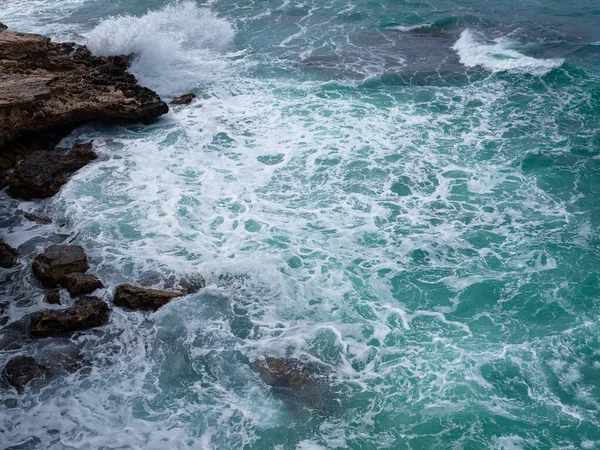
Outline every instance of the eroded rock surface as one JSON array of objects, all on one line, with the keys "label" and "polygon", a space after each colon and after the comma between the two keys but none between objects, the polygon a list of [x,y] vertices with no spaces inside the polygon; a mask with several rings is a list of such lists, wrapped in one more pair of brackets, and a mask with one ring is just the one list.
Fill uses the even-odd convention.
[{"label": "eroded rock surface", "polygon": [[0,267],[6,268],[10,268],[14,266],[18,263],[19,252],[15,249],[4,242],[4,241],[0,240]]},{"label": "eroded rock surface", "polygon": [[171,101],[171,104],[178,105],[187,105],[192,103],[192,102],[196,97],[197,96],[193,93],[188,93],[176,98]]},{"label": "eroded rock surface", "polygon": [[34,132],[95,119],[126,119],[147,121],[167,112],[168,107],[155,92],[138,85],[135,77],[127,72],[130,61],[128,56],[96,57],[86,48],[70,43],[53,43],[49,38],[35,34],[27,34],[5,29],[0,34],[0,145],[27,132]]},{"label": "eroded rock surface", "polygon": [[108,305],[103,301],[94,297],[85,297],[77,301],[73,306],[63,309],[52,309],[39,312],[32,314],[29,319],[29,330],[31,337],[45,337],[66,335],[78,331],[82,331],[105,325],[108,321],[110,311]]},{"label": "eroded rock surface", "polygon": [[90,294],[97,289],[104,287],[102,283],[95,275],[80,273],[72,273],[67,275],[61,280],[61,284],[67,289],[72,296],[77,296]]},{"label": "eroded rock surface", "polygon": [[44,285],[48,287],[54,287],[62,283],[67,275],[75,273],[83,273],[87,271],[88,267],[87,257],[82,247],[77,245],[52,245],[41,254],[36,257],[32,266],[33,272]]},{"label": "eroded rock surface", "polygon": [[132,309],[150,310],[155,311],[169,302],[173,299],[182,296],[182,293],[178,292],[167,291],[143,288],[128,284],[122,284],[117,287],[114,299],[114,305],[122,307]]},{"label": "eroded rock surface", "polygon": [[39,365],[33,357],[18,356],[8,361],[3,371],[3,377],[8,384],[22,391],[25,386],[34,380],[39,379],[43,379],[47,374],[48,370],[45,366]]},{"label": "eroded rock surface", "polygon": [[9,187],[9,192],[12,196],[26,199],[45,198],[55,195],[66,182],[66,175],[83,167],[97,158],[91,143],[76,145],[71,149],[59,148],[52,150],[38,150],[16,164],[15,170],[8,178],[7,183]]}]

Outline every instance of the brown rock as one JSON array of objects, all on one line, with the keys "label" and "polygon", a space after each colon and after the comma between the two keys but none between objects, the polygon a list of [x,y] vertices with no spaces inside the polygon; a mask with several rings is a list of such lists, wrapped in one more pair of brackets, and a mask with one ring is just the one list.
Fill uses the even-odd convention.
[{"label": "brown rock", "polygon": [[91,294],[95,290],[103,287],[102,282],[95,276],[90,274],[76,273],[72,273],[67,275],[61,280],[61,284],[68,290],[71,296],[75,296]]},{"label": "brown rock", "polygon": [[192,103],[192,102],[196,97],[197,96],[193,93],[188,93],[176,98],[171,101],[171,104],[178,105],[187,105]]},{"label": "brown rock", "polygon": [[182,294],[178,292],[164,291],[137,287],[130,284],[122,284],[117,287],[114,299],[114,304],[118,306],[130,309],[134,309],[151,310],[155,311],[169,302],[174,298],[182,296]]},{"label": "brown rock", "polygon": [[51,304],[56,304],[60,305],[61,303],[61,296],[60,291],[58,288],[47,293],[45,297],[45,302]]},{"label": "brown rock", "polygon": [[100,299],[92,297],[84,297],[72,306],[68,308],[60,310],[47,310],[36,313],[30,316],[29,329],[31,337],[44,337],[64,335],[105,325],[108,321],[110,311],[108,305]]},{"label": "brown rock", "polygon": [[39,35],[19,33],[6,29],[0,33],[0,145],[27,132],[36,132],[97,119],[125,119],[147,121],[167,112],[169,107],[152,91],[138,85],[134,76],[127,72],[131,58],[122,56],[102,57],[93,56],[87,48],[70,43],[54,43],[48,38]]},{"label": "brown rock", "polygon": [[44,215],[31,213],[24,213],[24,216],[27,220],[41,224],[48,224],[52,223],[52,221],[50,217]]},{"label": "brown rock", "polygon": [[84,166],[98,157],[92,150],[92,142],[85,144],[76,145],[71,149],[57,148],[51,151],[43,150],[36,151],[18,163],[13,173],[8,177],[7,182],[11,196],[27,199],[49,197],[55,195],[66,182],[66,175]]},{"label": "brown rock", "polygon": [[48,287],[54,287],[61,283],[66,275],[74,273],[84,273],[88,268],[87,258],[81,246],[75,245],[52,245],[41,254],[36,257],[32,266],[34,274]]},{"label": "brown rock", "polygon": [[6,365],[3,371],[3,377],[10,385],[22,391],[25,385],[36,379],[41,379],[45,377],[48,371],[47,368],[37,363],[34,358],[30,357],[19,356],[11,359]]},{"label": "brown rock", "polygon": [[255,361],[255,367],[265,382],[274,387],[281,387],[293,389],[303,389],[313,384],[318,377],[322,375],[316,367],[298,360],[292,359],[269,357]]},{"label": "brown rock", "polygon": [[7,244],[4,241],[0,240],[0,267],[6,268],[10,268],[14,266],[18,263],[18,258],[19,254],[18,251]]}]

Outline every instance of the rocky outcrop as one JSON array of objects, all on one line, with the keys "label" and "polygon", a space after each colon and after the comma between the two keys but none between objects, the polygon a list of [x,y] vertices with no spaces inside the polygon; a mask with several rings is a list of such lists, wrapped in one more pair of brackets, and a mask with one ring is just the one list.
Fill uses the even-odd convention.
[{"label": "rocky outcrop", "polygon": [[3,371],[3,378],[8,384],[14,387],[19,391],[23,390],[25,386],[34,380],[45,378],[48,372],[47,368],[37,363],[35,359],[31,357],[18,356],[8,361]]},{"label": "rocky outcrop", "polygon": [[15,171],[8,177],[7,184],[9,188],[9,192],[12,196],[26,199],[45,198],[55,195],[66,182],[66,175],[79,169],[98,157],[92,150],[92,142],[85,144],[75,145],[72,149],[58,148],[51,150],[38,150],[16,164]]},{"label": "rocky outcrop", "polygon": [[114,299],[114,305],[130,309],[150,310],[155,311],[169,302],[173,299],[182,296],[182,293],[178,292],[165,291],[138,287],[130,284],[122,284],[117,287]]},{"label": "rocky outcrop", "polygon": [[83,273],[87,271],[88,267],[87,257],[82,247],[77,245],[52,245],[41,254],[36,257],[32,266],[33,272],[44,285],[48,287],[54,287],[62,283],[62,282],[67,275],[75,273]]},{"label": "rocky outcrop", "polygon": [[197,96],[193,93],[188,93],[176,98],[171,101],[171,104],[176,105],[187,105],[192,103],[192,102],[196,97]]},{"label": "rocky outcrop", "polygon": [[28,213],[24,213],[23,217],[29,221],[34,222],[41,224],[48,224],[52,223],[52,219],[50,217],[40,214]]},{"label": "rocky outcrop", "polygon": [[51,309],[32,314],[29,318],[29,330],[31,337],[35,338],[66,335],[79,331],[82,331],[105,325],[108,321],[110,311],[108,305],[100,299],[93,297],[85,297],[68,308],[59,310]]},{"label": "rocky outcrop", "polygon": [[5,29],[0,34],[0,145],[29,132],[39,132],[58,127],[72,125],[95,119],[127,119],[139,121],[148,121],[168,111],[168,106],[152,91],[138,85],[135,77],[127,72],[130,61],[129,56],[95,57],[87,48],[70,43],[54,43],[48,38],[40,35],[20,33]]},{"label": "rocky outcrop", "polygon": [[4,241],[0,240],[0,267],[6,268],[10,268],[14,266],[18,263],[19,252],[15,249],[4,242]]}]

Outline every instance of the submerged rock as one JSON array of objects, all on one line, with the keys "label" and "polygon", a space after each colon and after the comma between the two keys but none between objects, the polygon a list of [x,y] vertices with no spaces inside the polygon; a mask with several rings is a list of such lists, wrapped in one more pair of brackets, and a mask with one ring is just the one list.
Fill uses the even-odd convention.
[{"label": "submerged rock", "polygon": [[18,262],[19,252],[15,249],[4,242],[4,241],[0,240],[0,267],[6,268],[10,268],[15,266]]},{"label": "submerged rock", "polygon": [[260,373],[262,379],[268,384],[273,387],[295,389],[304,389],[314,385],[317,380],[324,378],[324,370],[314,365],[299,360],[284,358],[267,357],[254,362],[256,370]]},{"label": "submerged rock", "polygon": [[67,275],[75,273],[83,273],[87,271],[88,267],[87,257],[82,247],[77,245],[52,245],[41,254],[36,257],[32,266],[33,272],[44,285],[48,287],[54,287],[61,283]]},{"label": "submerged rock", "polygon": [[174,298],[181,297],[183,293],[143,288],[128,284],[122,284],[117,287],[114,298],[114,305],[130,309],[134,309],[151,310],[155,311],[169,302]]},{"label": "submerged rock", "polygon": [[50,217],[40,214],[28,213],[24,213],[24,216],[27,220],[41,224],[48,224],[52,223],[52,219]]},{"label": "submerged rock", "polygon": [[80,273],[72,273],[67,275],[61,280],[61,284],[67,289],[72,296],[77,296],[90,294],[97,289],[104,287],[102,283],[95,275]]},{"label": "submerged rock", "polygon": [[29,332],[32,337],[41,337],[58,336],[86,330],[104,325],[108,322],[110,310],[107,304],[103,301],[94,297],[85,297],[78,301],[71,307],[59,310],[47,310],[32,314],[29,318]]},{"label": "submerged rock", "polygon": [[27,199],[49,197],[55,195],[66,182],[66,175],[83,167],[98,157],[92,150],[92,142],[85,144],[75,145],[72,149],[58,148],[50,151],[44,150],[36,151],[18,163],[14,171],[8,178],[7,183],[9,187],[9,192],[12,196]]},{"label": "submerged rock", "polygon": [[168,112],[168,107],[155,92],[138,85],[134,76],[127,71],[132,58],[124,56],[96,57],[87,48],[70,43],[55,43],[42,35],[19,33],[6,29],[0,33],[0,145],[25,133],[38,132],[66,125],[76,125],[88,120],[105,119],[124,119],[148,121]]},{"label": "submerged rock", "polygon": [[3,372],[3,377],[8,384],[16,388],[17,390],[22,391],[24,387],[32,381],[38,379],[42,379],[46,377],[48,370],[45,366],[38,364],[34,358],[30,357],[19,356],[12,359],[5,365]]},{"label": "submerged rock", "polygon": [[171,101],[171,104],[178,105],[187,105],[192,103],[192,102],[196,97],[197,96],[193,93],[188,93],[176,98]]}]

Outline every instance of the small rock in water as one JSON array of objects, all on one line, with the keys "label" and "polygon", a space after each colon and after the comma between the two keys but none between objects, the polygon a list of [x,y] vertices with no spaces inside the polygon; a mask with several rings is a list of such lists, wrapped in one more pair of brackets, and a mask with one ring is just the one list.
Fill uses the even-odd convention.
[{"label": "small rock in water", "polygon": [[197,96],[193,93],[188,93],[176,98],[171,101],[171,104],[178,105],[187,105],[191,103],[196,97]]},{"label": "small rock in water", "polygon": [[42,283],[48,287],[54,287],[61,284],[66,275],[77,273],[84,273],[88,268],[87,257],[82,247],[77,245],[52,245],[41,254],[36,257],[32,266],[34,274],[39,278]]},{"label": "small rock in water", "polygon": [[255,366],[258,371],[265,382],[273,387],[278,387],[294,389],[304,389],[314,384],[318,379],[323,377],[322,371],[310,364],[294,359],[268,357],[255,361]]},{"label": "small rock in water", "polygon": [[92,149],[92,142],[84,144],[76,145],[71,149],[57,148],[51,151],[43,150],[36,151],[18,163],[14,171],[8,178],[9,193],[15,197],[28,199],[49,197],[55,195],[66,182],[66,174],[73,172],[83,167],[98,157]]},{"label": "small rock in water", "polygon": [[95,275],[80,273],[72,273],[63,277],[61,283],[69,292],[73,296],[85,295],[90,294],[97,289],[104,287],[102,283]]},{"label": "small rock in water", "polygon": [[47,293],[45,297],[45,302],[51,304],[56,304],[60,305],[61,303],[61,296],[60,291],[58,288]]},{"label": "small rock in water", "polygon": [[105,325],[108,321],[110,310],[107,304],[103,301],[94,297],[85,297],[68,308],[60,310],[46,310],[30,315],[29,330],[32,337],[41,337],[58,336],[72,333],[78,331],[82,331]]},{"label": "small rock in water", "polygon": [[50,217],[44,215],[38,214],[28,213],[24,213],[24,216],[27,220],[41,224],[48,224],[52,223],[52,221]]},{"label": "small rock in water", "polygon": [[165,291],[138,287],[130,284],[122,284],[117,287],[114,299],[114,305],[130,309],[134,309],[151,310],[155,311],[169,302],[174,298],[182,296],[182,293],[178,292]]},{"label": "small rock in water", "polygon": [[4,241],[0,240],[0,267],[6,268],[10,268],[14,266],[18,263],[18,258],[19,254],[17,250],[5,243]]},{"label": "small rock in water", "polygon": [[48,372],[47,368],[37,363],[34,358],[30,357],[19,356],[12,359],[7,363],[3,371],[3,376],[7,383],[14,387],[19,391],[22,391],[24,387],[32,381],[38,379],[44,379]]}]

